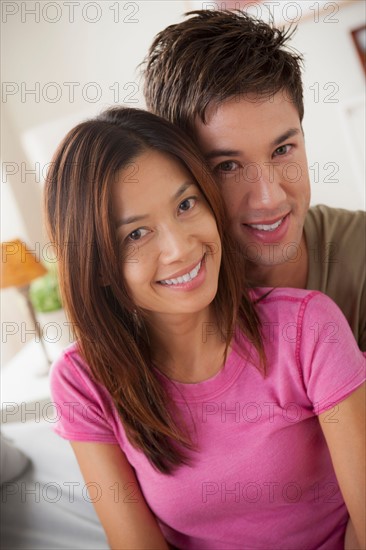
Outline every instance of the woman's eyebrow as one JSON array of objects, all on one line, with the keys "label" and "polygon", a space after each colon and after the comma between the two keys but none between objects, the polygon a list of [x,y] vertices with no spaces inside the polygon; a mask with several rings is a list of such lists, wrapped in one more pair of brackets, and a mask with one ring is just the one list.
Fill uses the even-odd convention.
[{"label": "woman's eyebrow", "polygon": [[126,225],[134,223],[138,221],[141,221],[149,217],[148,216],[146,213],[145,215],[141,215],[131,216],[127,218],[123,219],[120,219],[116,224],[116,228],[118,228],[122,225]]},{"label": "woman's eyebrow", "polygon": [[185,182],[179,187],[177,191],[173,196],[171,200],[171,202],[173,202],[179,198],[181,196],[182,196],[187,189],[192,186],[196,184],[192,183],[194,182],[189,181]]},{"label": "woman's eyebrow", "polygon": [[[140,215],[136,215],[121,219],[116,223],[116,229],[123,225],[127,225],[141,221],[146,220],[149,216],[149,214],[144,214]],[[170,202],[176,201],[179,197],[183,195],[186,190],[195,184],[189,181],[183,183],[172,197]]]}]

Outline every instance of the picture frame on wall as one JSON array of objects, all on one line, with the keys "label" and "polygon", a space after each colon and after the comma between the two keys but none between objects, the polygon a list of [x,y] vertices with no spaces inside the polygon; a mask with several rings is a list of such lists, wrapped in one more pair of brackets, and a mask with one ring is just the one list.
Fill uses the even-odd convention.
[{"label": "picture frame on wall", "polygon": [[352,38],[357,51],[357,53],[365,73],[366,75],[366,26],[365,24],[352,30],[351,33]]}]

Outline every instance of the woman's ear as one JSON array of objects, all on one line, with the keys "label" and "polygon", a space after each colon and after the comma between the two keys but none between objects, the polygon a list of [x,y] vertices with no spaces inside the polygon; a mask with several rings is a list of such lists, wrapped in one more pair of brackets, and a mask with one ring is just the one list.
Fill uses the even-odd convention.
[{"label": "woman's ear", "polygon": [[105,287],[110,286],[110,282],[108,278],[107,279],[107,275],[100,271],[98,275],[98,282],[100,286]]}]

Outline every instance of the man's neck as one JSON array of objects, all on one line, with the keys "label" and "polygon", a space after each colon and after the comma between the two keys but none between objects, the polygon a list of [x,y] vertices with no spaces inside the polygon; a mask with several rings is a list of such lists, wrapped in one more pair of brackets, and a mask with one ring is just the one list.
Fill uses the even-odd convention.
[{"label": "man's neck", "polygon": [[279,287],[306,288],[307,286],[309,257],[304,233],[300,243],[300,254],[298,254],[298,259],[271,266],[265,266],[248,263],[246,277],[253,286]]}]

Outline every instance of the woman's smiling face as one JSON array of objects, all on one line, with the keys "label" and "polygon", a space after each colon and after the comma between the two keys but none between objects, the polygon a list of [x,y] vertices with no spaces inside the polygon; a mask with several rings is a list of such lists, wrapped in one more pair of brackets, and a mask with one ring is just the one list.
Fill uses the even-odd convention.
[{"label": "woman's smiling face", "polygon": [[221,248],[220,239],[214,217],[196,181],[187,169],[172,156],[152,150],[148,150],[139,156],[125,169],[121,172],[113,187],[113,200],[114,218],[123,259],[123,275],[132,299],[136,305],[146,311],[152,320],[156,314],[180,315],[196,313],[208,307],[216,295],[221,259]]}]

